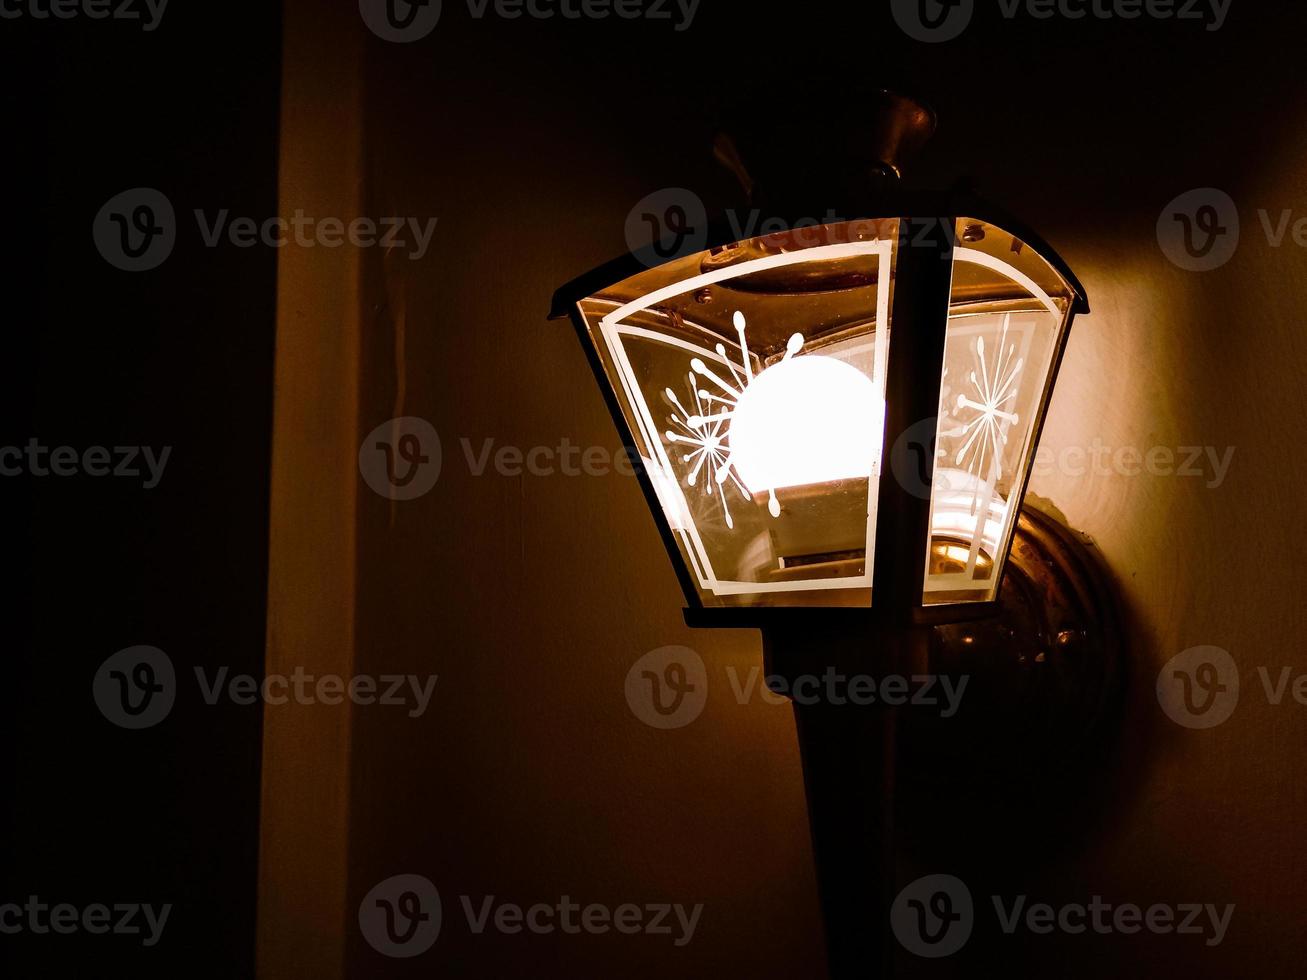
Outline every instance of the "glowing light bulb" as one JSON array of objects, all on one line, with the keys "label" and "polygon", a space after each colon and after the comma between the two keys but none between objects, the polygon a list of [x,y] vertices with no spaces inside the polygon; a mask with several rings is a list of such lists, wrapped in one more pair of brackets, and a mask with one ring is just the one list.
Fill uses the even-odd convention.
[{"label": "glowing light bulb", "polygon": [[732,465],[751,493],[870,476],[881,452],[884,404],[871,379],[850,364],[824,355],[793,356],[760,372],[743,391],[732,414],[729,439]]}]

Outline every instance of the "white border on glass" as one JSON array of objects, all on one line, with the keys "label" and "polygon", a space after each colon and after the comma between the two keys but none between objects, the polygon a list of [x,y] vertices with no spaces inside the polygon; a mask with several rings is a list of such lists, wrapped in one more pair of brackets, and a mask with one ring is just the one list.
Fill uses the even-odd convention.
[{"label": "white border on glass", "polygon": [[[985,252],[975,249],[957,248],[954,254],[955,262],[962,261],[984,266],[1015,282],[1024,288],[1056,319],[1054,327],[1055,336],[1044,371],[1044,386],[1056,351],[1056,334],[1062,327],[1065,315],[1046,292],[1029,276],[1007,263]],[[966,571],[939,575],[929,574],[929,560],[922,593],[946,594],[957,591],[971,591],[977,588],[992,588],[994,579],[975,579],[974,572],[983,528],[988,529],[994,491],[991,486],[985,502],[984,520],[977,521]],[[999,524],[998,542],[1006,541],[1010,523],[1016,519],[1016,508],[1010,507],[1011,501],[1003,501],[1003,518]],[[1018,459],[1024,468],[1031,450],[1036,426],[1033,421],[1028,428]],[[932,487],[931,520],[927,533],[927,552],[933,544],[935,496],[937,488]],[[1035,331],[1033,324],[1023,339],[1023,348],[1027,353]],[[1001,567],[998,555],[992,569],[997,572]]]},{"label": "white border on glass", "polygon": [[[884,397],[884,368],[888,347],[883,341],[888,335],[891,240],[878,240],[833,244],[758,259],[669,284],[618,308],[601,318],[600,328],[626,397],[646,445],[654,455],[664,477],[662,488],[678,495],[679,511],[687,517],[685,529],[677,530],[701,588],[718,595],[746,595],[782,592],[871,588],[874,569],[874,539],[877,508],[880,460],[875,461],[868,486],[868,515],[864,575],[770,583],[719,579],[714,571],[664,447],[661,437],[622,344],[622,336],[636,336],[678,346],[721,362],[716,353],[656,332],[620,323],[625,319],[663,301],[723,281],[759,272],[817,260],[866,255],[879,255],[875,319],[874,383],[879,396]],[[749,351],[741,351],[741,357],[749,357]]]}]

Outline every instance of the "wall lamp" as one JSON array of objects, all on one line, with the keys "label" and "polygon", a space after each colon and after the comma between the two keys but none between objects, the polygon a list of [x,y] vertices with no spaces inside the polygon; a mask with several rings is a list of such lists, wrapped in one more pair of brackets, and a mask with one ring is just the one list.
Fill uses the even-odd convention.
[{"label": "wall lamp", "polygon": [[[724,228],[710,230],[707,249],[667,256],[652,249],[625,256],[557,290],[551,317],[571,316],[622,437],[642,459],[641,484],[684,591],[689,626],[760,628],[768,674],[784,694],[802,678],[827,674],[916,674],[1010,660],[1019,648],[1029,662],[1084,663],[1087,653],[1113,644],[1111,602],[1076,536],[1020,505],[1072,320],[1089,309],[1085,290],[1059,255],[1029,229],[968,191],[912,192],[898,186],[901,165],[934,132],[935,115],[921,103],[883,90],[862,96],[859,111],[869,123],[850,139],[847,126],[815,126],[799,135],[776,124],[779,114],[744,117],[717,141],[716,153],[782,231],[739,242]],[[892,833],[895,711],[820,699],[794,703],[831,975],[838,978],[891,972]],[[1085,666],[1094,682],[1068,695],[1082,711],[1108,684],[1097,667]],[[820,224],[800,215],[850,215]]]}]

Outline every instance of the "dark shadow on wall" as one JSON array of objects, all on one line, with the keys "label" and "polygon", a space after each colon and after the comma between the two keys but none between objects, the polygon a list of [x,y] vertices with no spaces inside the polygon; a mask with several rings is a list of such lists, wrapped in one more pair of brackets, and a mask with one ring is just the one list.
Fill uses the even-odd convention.
[{"label": "dark shadow on wall", "polygon": [[[6,396],[23,407],[0,420],[2,446],[105,447],[114,470],[124,462],[121,447],[151,447],[160,465],[153,478],[139,449],[124,467],[141,475],[5,475],[6,490],[21,485],[27,506],[5,511],[7,562],[25,584],[6,620],[27,625],[6,648],[0,727],[4,792],[0,838],[0,900],[86,907],[138,903],[171,908],[154,943],[139,911],[136,935],[40,934],[30,928],[0,939],[0,971],[7,976],[147,976],[228,978],[253,974],[261,709],[222,697],[208,704],[194,671],[213,681],[263,673],[276,253],[267,247],[206,246],[193,211],[262,220],[276,214],[280,11],[266,2],[240,11],[169,4],[153,31],[121,18],[11,16],[20,6],[5,8],[3,66],[7,153],[13,163],[7,238],[17,253],[6,267]],[[128,273],[110,265],[92,242],[93,219],[111,197],[141,186],[159,189],[174,206],[176,242],[171,254],[152,270]],[[120,727],[98,709],[91,682],[109,655],[136,644],[158,647],[174,665],[176,698],[165,718],[143,731]]]}]

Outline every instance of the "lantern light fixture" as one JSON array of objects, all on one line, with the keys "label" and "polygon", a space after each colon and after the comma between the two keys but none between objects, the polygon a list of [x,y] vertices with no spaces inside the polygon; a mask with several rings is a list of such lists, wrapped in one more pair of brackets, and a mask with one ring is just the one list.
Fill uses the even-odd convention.
[{"label": "lantern light fixture", "polygon": [[[762,208],[788,230],[740,241],[727,228],[710,228],[707,248],[666,256],[653,249],[625,256],[557,290],[551,316],[571,317],[623,439],[641,458],[640,480],[686,597],[685,619],[693,627],[760,627],[769,674],[786,682],[827,671],[913,672],[929,660],[932,626],[979,621],[1000,614],[1000,593],[1043,420],[1072,322],[1089,308],[1085,291],[1064,261],[1042,238],[970,191],[912,192],[898,186],[902,163],[934,132],[934,114],[917,101],[882,90],[863,99],[868,125],[856,146],[787,142],[777,123],[720,136],[716,151]],[[860,975],[890,960],[892,712],[795,703],[832,976]],[[798,214],[857,214],[858,218],[817,224],[791,220]],[[750,147],[762,169],[745,169]]]}]

